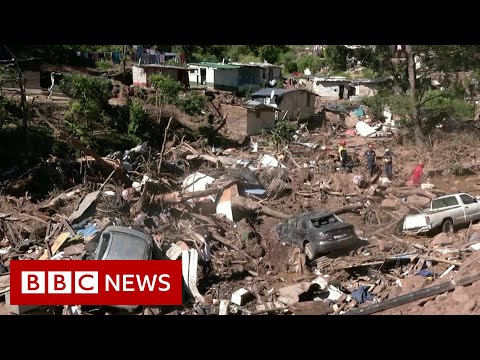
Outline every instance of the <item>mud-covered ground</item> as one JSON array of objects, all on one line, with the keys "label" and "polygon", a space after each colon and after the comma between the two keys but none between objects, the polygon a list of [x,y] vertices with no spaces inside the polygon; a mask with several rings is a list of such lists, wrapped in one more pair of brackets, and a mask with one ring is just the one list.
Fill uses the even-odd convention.
[{"label": "mud-covered ground", "polygon": [[[99,197],[83,217],[71,222],[71,227],[80,222],[119,224],[139,229],[151,235],[157,246],[156,258],[166,258],[167,249],[181,242],[188,248],[198,249],[200,237],[208,236],[207,228],[214,233],[212,240],[212,272],[203,277],[202,266],[198,265],[198,289],[203,298],[191,299],[176,309],[164,307],[152,313],[218,314],[220,300],[231,300],[232,293],[242,288],[248,289],[254,298],[241,307],[230,304],[229,313],[256,313],[276,307],[294,314],[296,303],[307,303],[319,313],[340,313],[391,298],[480,269],[474,259],[475,251],[465,246],[480,229],[464,229],[452,235],[448,244],[436,245],[430,237],[404,236],[397,232],[399,220],[408,212],[417,211],[434,196],[461,191],[477,195],[480,188],[478,136],[474,131],[446,132],[440,128],[429,138],[434,142],[422,148],[409,144],[408,137],[399,133],[373,138],[350,136],[327,121],[319,128],[300,131],[296,140],[276,150],[261,135],[251,139],[259,144],[257,153],[247,144],[212,150],[204,141],[188,142],[177,139],[168,142],[162,158],[159,149],[151,149],[140,159],[134,171],[119,170],[107,181],[108,173],[122,167],[119,161],[100,154],[107,163],[101,166],[95,161],[63,162],[58,158],[34,171],[16,172],[16,176],[7,176],[4,168],[2,194],[0,200],[0,245],[4,267],[12,258],[38,258],[44,251],[44,239],[53,224],[57,225],[56,232],[66,231],[60,216],[68,217],[79,205],[86,194],[98,189],[106,181]],[[271,234],[272,228],[290,215],[317,210],[328,210],[336,213],[346,222],[353,224],[360,241],[356,248],[325,255],[312,262],[306,260],[302,249],[280,244]],[[242,192],[238,197],[249,202],[250,210],[234,222],[215,212],[214,204],[206,197],[185,200],[182,183],[191,173],[200,172],[216,179],[212,185],[220,188],[230,180],[236,165],[251,160],[252,171],[271,196],[267,198],[250,197]],[[451,292],[401,306],[381,313],[409,314],[432,313],[478,313],[475,297],[480,285],[476,282],[472,285],[457,288]],[[381,172],[370,178],[365,167],[363,155],[368,143],[374,143],[380,165],[385,148],[395,152],[393,182],[385,183]],[[430,192],[403,186],[419,160],[425,161],[425,171],[434,187]],[[351,173],[339,170],[337,147],[342,139],[346,139],[349,155],[355,160]],[[313,282],[319,276],[343,294],[339,297],[326,298],[312,290]],[[351,300],[353,292],[366,285],[374,299],[364,303]],[[263,166],[259,161],[264,154],[276,158],[285,168]],[[221,109],[221,102],[233,103],[234,99],[223,94],[214,105]],[[83,258],[89,242],[83,238],[82,248],[73,255]],[[447,276],[438,279],[449,267],[452,261],[461,265],[454,267]],[[277,291],[288,286],[299,289],[288,290],[290,295],[279,295]],[[417,273],[423,269],[431,271],[431,279]],[[59,253],[69,247],[74,252],[73,244],[66,241]],[[316,148],[303,147],[299,142],[317,144]],[[182,117],[183,124],[197,122],[190,118]],[[52,203],[59,195],[71,194],[60,201]],[[320,302],[327,304],[327,309],[316,308]],[[121,175],[126,175],[131,183],[122,182]],[[434,259],[420,264],[420,257]],[[357,177],[363,177],[362,185],[354,182]],[[47,181],[53,190],[43,190]],[[462,270],[471,259],[473,264]],[[159,169],[160,157],[164,165]]]}]

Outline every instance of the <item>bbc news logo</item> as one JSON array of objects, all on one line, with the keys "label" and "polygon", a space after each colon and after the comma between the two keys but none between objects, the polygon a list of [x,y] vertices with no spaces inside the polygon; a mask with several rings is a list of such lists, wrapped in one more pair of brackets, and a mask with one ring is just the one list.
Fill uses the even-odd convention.
[{"label": "bbc news logo", "polygon": [[12,260],[10,264],[10,302],[14,305],[117,305],[121,304],[136,305],[182,305],[182,265],[180,260],[82,260],[60,261],[42,261]]}]

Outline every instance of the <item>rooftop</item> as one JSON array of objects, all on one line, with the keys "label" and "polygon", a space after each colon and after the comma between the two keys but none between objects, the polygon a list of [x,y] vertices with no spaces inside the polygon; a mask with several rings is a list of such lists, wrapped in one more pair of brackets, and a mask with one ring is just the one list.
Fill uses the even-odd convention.
[{"label": "rooftop", "polygon": [[236,69],[242,67],[263,67],[261,68],[270,67],[276,67],[280,68],[280,66],[274,65],[267,63],[254,63],[256,62],[244,63],[235,62],[229,63],[205,62],[202,62],[198,63],[189,63],[189,65],[205,67],[217,68],[230,69]]},{"label": "rooftop", "polygon": [[210,62],[201,62],[199,63],[189,63],[188,65],[203,67],[217,68],[228,69],[237,69],[241,67],[238,65],[227,64]]},{"label": "rooftop", "polygon": [[309,90],[305,89],[297,89],[293,88],[291,89],[271,88],[264,88],[250,95],[253,97],[270,97],[273,91],[273,96],[281,96],[285,94],[286,93],[297,91],[305,91],[310,92]]},{"label": "rooftop", "polygon": [[164,68],[173,69],[188,70],[188,68],[187,67],[175,66],[171,65],[155,64],[142,64],[138,65],[134,65],[134,67],[153,68]]},{"label": "rooftop", "polygon": [[243,105],[244,107],[253,109],[262,108],[267,108],[275,111],[279,111],[281,112],[283,111],[275,107],[267,105],[262,102],[257,101],[253,100],[247,100]]}]

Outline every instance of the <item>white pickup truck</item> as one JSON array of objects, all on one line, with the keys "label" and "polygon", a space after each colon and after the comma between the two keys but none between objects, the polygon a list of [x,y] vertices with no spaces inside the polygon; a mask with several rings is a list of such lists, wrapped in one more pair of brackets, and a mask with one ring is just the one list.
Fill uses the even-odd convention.
[{"label": "white pickup truck", "polygon": [[430,202],[429,207],[421,213],[413,215],[406,216],[403,225],[403,234],[414,234],[425,233],[435,229],[440,229],[444,232],[450,233],[454,231],[454,227],[459,225],[466,224],[480,220],[480,198],[472,196],[466,193],[456,193],[435,198]]}]

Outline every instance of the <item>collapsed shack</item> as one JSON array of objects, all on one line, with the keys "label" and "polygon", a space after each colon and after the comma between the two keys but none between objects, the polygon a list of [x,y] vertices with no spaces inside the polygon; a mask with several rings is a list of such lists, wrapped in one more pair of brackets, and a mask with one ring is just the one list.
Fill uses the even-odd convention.
[{"label": "collapsed shack", "polygon": [[[100,235],[108,225],[121,225],[140,230],[152,237],[155,244],[153,259],[181,259],[185,265],[183,306],[151,306],[138,310],[145,314],[344,314],[390,312],[415,313],[420,308],[438,308],[452,290],[458,302],[479,286],[475,273],[471,273],[473,285],[460,279],[455,289],[450,285],[438,288],[442,293],[423,292],[427,297],[406,296],[420,290],[451,282],[450,276],[468,277],[467,270],[476,270],[480,228],[475,224],[454,234],[444,234],[433,239],[404,238],[396,232],[406,214],[421,209],[422,203],[446,192],[436,189],[409,188],[397,183],[383,183],[379,177],[368,178],[357,161],[352,174],[340,171],[334,142],[344,137],[337,129],[329,131],[328,120],[320,130],[300,129],[293,141],[277,152],[260,138],[255,146],[239,146],[225,149],[207,147],[201,142],[189,142],[179,139],[168,142],[160,150],[141,144],[124,152],[101,156],[85,147],[78,139],[59,131],[54,134],[83,153],[74,163],[56,159],[45,160],[37,173],[44,174],[47,168],[76,180],[63,189],[32,198],[31,192],[41,193],[43,189],[31,184],[42,182],[33,171],[5,185],[0,200],[0,294],[8,304],[9,262],[16,259],[46,260],[51,259],[88,259],[96,248]],[[328,210],[353,223],[361,241],[356,249],[322,256],[312,261],[307,261],[302,249],[281,244],[270,235],[271,227],[297,213],[312,211],[319,208]],[[81,314],[114,313],[112,308],[92,309],[86,306],[47,308],[47,313]],[[350,139],[352,158],[359,158],[365,144],[353,135]],[[44,310],[40,308],[30,309],[9,306],[8,313],[19,313]],[[480,310],[476,303],[469,302],[461,311],[476,313]],[[211,266],[207,268],[203,248],[206,241],[209,245]],[[386,307],[363,310],[383,303]],[[381,146],[386,138],[375,142]]]}]

